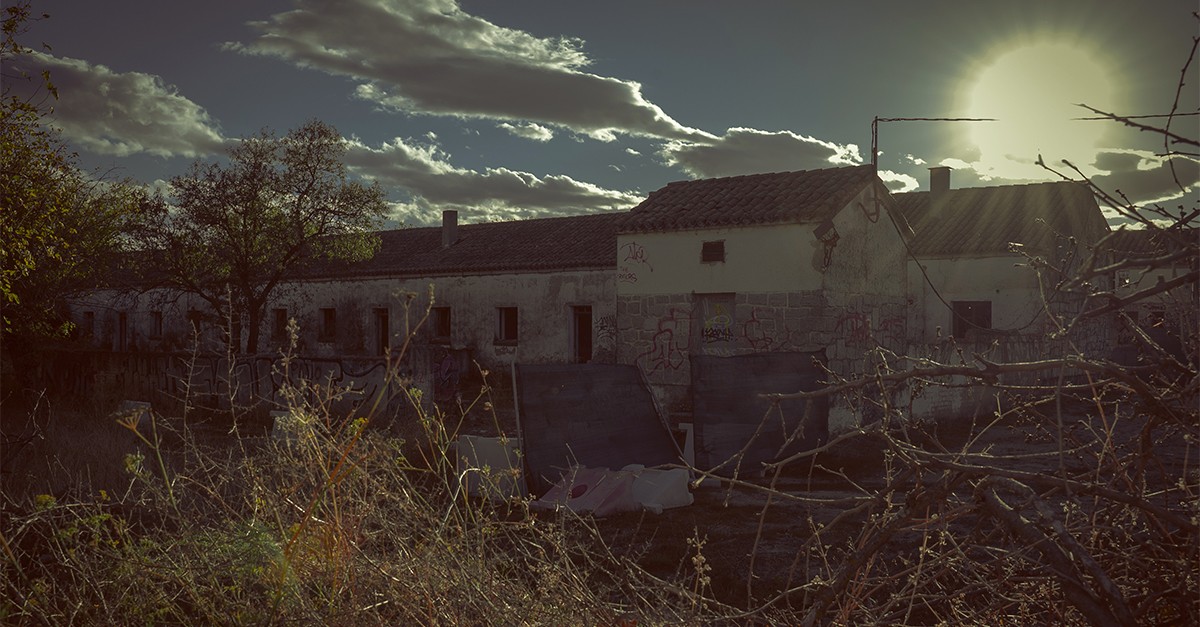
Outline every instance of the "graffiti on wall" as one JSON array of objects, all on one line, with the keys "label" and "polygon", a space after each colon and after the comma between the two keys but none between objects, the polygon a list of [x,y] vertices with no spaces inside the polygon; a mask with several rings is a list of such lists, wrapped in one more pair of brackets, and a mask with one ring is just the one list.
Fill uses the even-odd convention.
[{"label": "graffiti on wall", "polygon": [[734,341],[734,296],[730,294],[705,294],[696,296],[699,318],[702,322],[700,333],[701,342],[706,345],[727,345]]},{"label": "graffiti on wall", "polygon": [[627,242],[622,248],[623,257],[621,262],[626,264],[645,266],[649,271],[653,272],[653,268],[648,259],[644,247],[636,242]]},{"label": "graffiti on wall", "polygon": [[903,345],[905,341],[906,320],[902,316],[892,316],[882,320],[879,325],[879,330],[881,339],[897,346]]},{"label": "graffiti on wall", "polygon": [[636,357],[635,361],[645,372],[650,373],[660,370],[679,370],[687,361],[687,352],[690,327],[690,318],[687,313],[673,307],[665,317],[657,322],[655,334],[651,337],[650,348]]},{"label": "graffiti on wall", "polygon": [[759,317],[760,313],[758,308],[751,309],[751,317],[742,325],[742,336],[746,343],[755,351],[767,351],[773,349],[774,338],[768,334],[766,329],[763,323],[763,319]]},{"label": "graffiti on wall", "polygon": [[615,345],[616,339],[616,320],[614,315],[606,315],[599,318],[597,322],[596,333],[596,344],[610,348]]},{"label": "graffiti on wall", "polygon": [[839,334],[846,343],[866,343],[871,337],[871,325],[869,315],[853,311],[849,311],[837,319],[834,327],[835,333]]},{"label": "graffiti on wall", "polygon": [[624,283],[637,283],[640,270],[644,267],[650,272],[655,271],[649,261],[644,247],[636,242],[628,242],[622,246],[620,251],[621,259],[618,270],[618,281]]}]

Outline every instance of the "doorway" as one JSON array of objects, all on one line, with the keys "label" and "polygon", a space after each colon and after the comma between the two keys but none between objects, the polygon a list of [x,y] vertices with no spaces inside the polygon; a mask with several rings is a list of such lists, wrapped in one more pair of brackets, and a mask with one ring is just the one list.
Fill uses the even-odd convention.
[{"label": "doorway", "polygon": [[572,306],[571,356],[575,363],[586,363],[591,362],[593,347],[592,308],[588,306]]}]

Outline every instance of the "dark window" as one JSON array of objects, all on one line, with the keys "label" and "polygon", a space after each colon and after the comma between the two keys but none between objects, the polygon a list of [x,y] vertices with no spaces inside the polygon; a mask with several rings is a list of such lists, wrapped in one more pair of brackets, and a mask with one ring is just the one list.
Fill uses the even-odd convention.
[{"label": "dark window", "polygon": [[336,309],[332,308],[320,308],[321,323],[318,340],[324,342],[332,342],[336,337]]},{"label": "dark window", "polygon": [[718,240],[716,241],[706,241],[702,243],[701,261],[705,263],[725,262],[725,240]]},{"label": "dark window", "polygon": [[496,343],[515,344],[518,342],[518,307],[497,307],[497,326],[495,339]]},{"label": "dark window", "polygon": [[450,307],[434,307],[431,312],[432,318],[432,341],[436,343],[450,343],[452,334],[452,320]]},{"label": "dark window", "polygon": [[161,311],[152,311],[150,314],[150,321],[151,323],[149,336],[153,339],[161,338],[163,331],[163,315]]},{"label": "dark window", "polygon": [[282,308],[276,308],[272,310],[272,318],[271,337],[275,340],[281,340],[286,339],[287,335],[288,317],[288,313],[286,309]]},{"label": "dark window", "polygon": [[85,337],[93,337],[95,333],[95,311],[85,311],[83,314],[83,322],[81,331]]},{"label": "dark window", "polygon": [[970,330],[987,329],[992,329],[992,301],[952,301],[953,318],[952,323],[953,337],[958,338],[964,338]]}]

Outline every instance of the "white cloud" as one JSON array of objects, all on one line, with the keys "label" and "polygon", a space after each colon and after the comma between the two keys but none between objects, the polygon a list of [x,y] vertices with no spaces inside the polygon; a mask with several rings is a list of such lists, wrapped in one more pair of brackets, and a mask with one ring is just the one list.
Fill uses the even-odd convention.
[{"label": "white cloud", "polygon": [[359,141],[351,141],[345,162],[357,173],[387,186],[403,189],[414,198],[402,207],[407,220],[422,223],[442,209],[457,209],[477,220],[512,219],[627,209],[640,202],[641,197],[631,193],[607,189],[563,175],[538,175],[504,168],[487,168],[483,172],[455,167],[446,160],[446,154],[436,145],[421,145],[409,140],[398,138],[377,147],[371,147]]},{"label": "white cloud", "polygon": [[895,172],[890,170],[878,170],[878,177],[885,183],[890,191],[894,193],[903,193],[915,191],[919,188],[919,181],[914,177],[907,174]]},{"label": "white cloud", "polygon": [[590,63],[580,40],[568,38],[541,38],[519,30],[502,27],[464,12],[454,0],[346,0],[334,3],[317,0],[298,0],[296,8],[250,24],[261,34],[248,43],[227,43],[225,48],[247,54],[276,57],[300,66],[356,80],[355,96],[402,112],[514,121],[534,121],[605,139],[614,132],[674,139],[702,139],[708,134],[681,125],[643,97],[640,84],[581,71]]},{"label": "white cloud", "polygon": [[516,136],[540,142],[546,142],[553,138],[554,134],[549,128],[535,123],[525,123],[511,124],[506,122],[498,124],[499,128],[503,129]]},{"label": "white cloud", "polygon": [[857,145],[851,144],[842,145],[787,131],[770,132],[747,128],[729,128],[723,136],[704,141],[669,141],[659,153],[667,165],[676,166],[693,176],[703,178],[769,172],[817,169],[863,163]]},{"label": "white cloud", "polygon": [[[62,130],[63,136],[79,147],[100,154],[123,156],[142,153],[166,157],[174,156],[197,157],[222,152],[226,143],[215,123],[201,106],[178,93],[157,76],[138,72],[117,73],[103,65],[95,65],[83,60],[57,57],[35,51],[16,59],[12,65],[34,77],[47,69],[61,99],[50,101],[53,106],[53,123]],[[7,81],[18,95],[27,95],[40,81]]]},{"label": "white cloud", "polygon": [[640,152],[632,148],[626,148],[625,151],[628,154],[635,156],[640,156],[641,154]]},{"label": "white cloud", "polygon": [[904,159],[909,163],[917,165],[923,165],[927,162],[923,159],[915,156],[911,154],[905,154]]}]

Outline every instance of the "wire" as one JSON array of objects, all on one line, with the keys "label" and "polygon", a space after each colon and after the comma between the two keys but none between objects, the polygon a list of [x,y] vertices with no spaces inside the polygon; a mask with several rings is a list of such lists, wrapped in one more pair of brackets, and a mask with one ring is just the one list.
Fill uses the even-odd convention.
[{"label": "wire", "polygon": [[901,240],[909,256],[917,265],[923,276],[926,283],[937,298],[950,312],[952,316],[975,328],[997,332],[1015,334],[1033,325],[1042,315],[1046,310],[1047,303],[1043,300],[1038,310],[1030,320],[1022,326],[1010,329],[999,329],[983,327],[960,315],[949,302],[948,303],[933,283],[920,259],[916,257],[890,209],[886,205],[882,208],[887,212],[889,219]]}]

